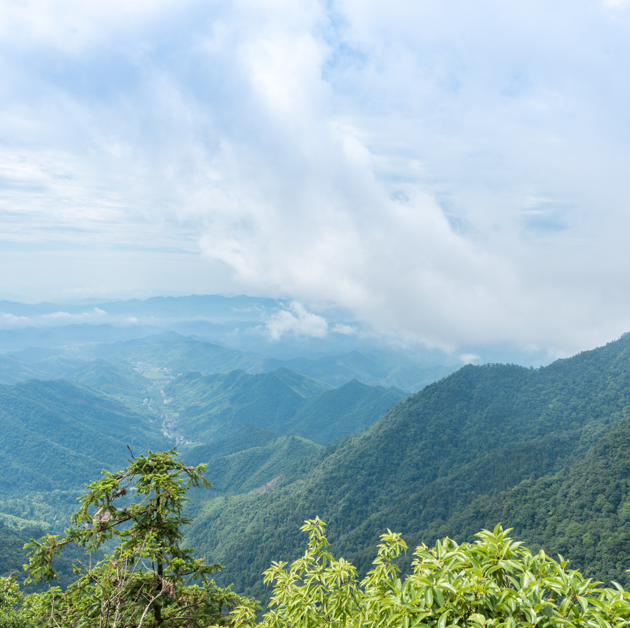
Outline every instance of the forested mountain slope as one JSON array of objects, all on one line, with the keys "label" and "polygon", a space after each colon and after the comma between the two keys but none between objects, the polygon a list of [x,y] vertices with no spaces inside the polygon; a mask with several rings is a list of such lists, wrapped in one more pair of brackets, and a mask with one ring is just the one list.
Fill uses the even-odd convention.
[{"label": "forested mountain slope", "polygon": [[299,526],[303,520],[318,515],[328,522],[335,550],[365,569],[379,535],[387,528],[402,532],[412,544],[425,540],[437,521],[446,521],[481,495],[492,495],[512,487],[525,479],[555,472],[572,459],[580,459],[617,423],[630,402],[630,335],[616,342],[536,370],[504,365],[469,366],[400,403],[363,434],[347,439],[295,464],[286,474],[286,479],[274,490],[258,496],[237,497],[220,504],[215,499],[196,520],[189,540],[200,552],[228,565],[222,581],[235,581],[237,589],[261,595],[259,575],[271,560],[295,558],[300,546]]},{"label": "forested mountain slope", "polygon": [[276,372],[255,375],[241,371],[234,371],[230,373],[205,375],[198,372],[191,372],[179,377],[163,388],[169,409],[178,411],[179,427],[194,441],[209,442],[212,438],[225,435],[250,423],[286,434],[298,434],[323,445],[351,433],[359,432],[370,425],[390,407],[405,397],[403,392],[352,382],[332,391],[328,385],[285,369],[280,369]]},{"label": "forested mountain slope", "polygon": [[[204,462],[208,464],[208,475],[212,476],[212,492],[227,495],[256,491],[263,493],[273,488],[288,468],[299,460],[318,451],[321,447],[306,439],[293,435],[284,436],[278,435],[274,440],[249,447],[240,448],[235,452],[220,456],[207,456],[206,447],[194,448],[185,455],[185,463],[195,465]],[[206,491],[196,491],[195,498],[197,502],[195,509],[198,513],[202,501],[210,497]]]},{"label": "forested mountain slope", "polygon": [[33,380],[11,386],[0,385],[0,454],[2,458],[2,481],[0,485],[0,497],[34,491],[65,490],[82,486],[85,482],[99,475],[102,468],[115,469],[124,464],[128,455],[127,444],[143,452],[147,447],[162,448],[169,443],[141,417],[114,400],[78,384],[63,380],[51,381]]},{"label": "forested mountain slope", "polygon": [[115,364],[102,359],[96,359],[75,370],[72,374],[72,379],[109,395],[127,398],[139,399],[144,389],[150,382],[127,365],[123,364]]},{"label": "forested mountain slope", "polygon": [[295,413],[289,424],[276,428],[285,433],[295,433],[323,445],[331,443],[350,434],[359,433],[371,425],[392,406],[408,396],[404,393],[393,389],[367,385],[356,380],[353,380],[343,386],[326,392],[315,398],[309,400]]},{"label": "forested mountain slope", "polygon": [[226,456],[255,447],[265,446],[277,440],[282,435],[272,430],[253,424],[247,424],[240,429],[220,439],[216,440],[204,445],[200,445],[191,449],[185,454],[187,463],[194,464],[206,462],[212,458],[222,456]]},{"label": "forested mountain slope", "polygon": [[[32,538],[39,538],[50,531],[35,527],[16,528],[6,525],[0,520],[0,576],[7,576],[12,573],[16,574],[18,581],[23,581],[26,575],[23,570],[25,559],[24,545]],[[70,548],[70,551],[56,558],[55,565],[58,572],[58,579],[55,584],[65,587],[76,580],[76,575],[73,571],[72,563],[81,560],[85,563],[85,553],[75,548]],[[44,590],[48,587],[42,583],[37,589]],[[29,592],[36,590],[33,586],[25,590]]]},{"label": "forested mountain slope", "polygon": [[53,379],[65,376],[79,367],[84,364],[83,360],[60,355],[51,356],[32,363],[18,360],[17,352],[4,355],[0,355],[0,384],[11,384],[32,379],[42,379],[40,380]]},{"label": "forested mountain slope", "polygon": [[461,513],[457,513],[448,523],[432,527],[431,534],[447,535],[457,540],[471,537],[479,529],[501,523],[514,529],[513,535],[535,550],[543,547],[548,553],[561,555],[570,561],[571,568],[582,570],[589,577],[619,582],[627,587],[630,581],[627,571],[630,567],[630,417],[626,415],[593,449],[585,458],[555,474],[527,480],[510,490],[493,497],[484,496],[477,499]]}]

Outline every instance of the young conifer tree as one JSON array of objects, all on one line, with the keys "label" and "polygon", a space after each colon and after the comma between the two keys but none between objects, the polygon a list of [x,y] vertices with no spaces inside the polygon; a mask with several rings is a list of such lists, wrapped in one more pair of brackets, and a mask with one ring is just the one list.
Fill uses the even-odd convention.
[{"label": "young conifer tree", "polygon": [[188,487],[211,486],[204,477],[205,463],[192,468],[178,461],[176,450],[165,452],[153,452],[131,459],[127,468],[116,473],[103,472],[104,477],[87,485],[90,491],[80,499],[81,505],[63,539],[56,535],[45,536],[39,541],[31,539],[27,583],[54,580],[56,576],[52,561],[64,546],[75,543],[91,554],[113,540],[118,542],[112,552],[94,566],[81,564],[74,566],[80,578],[63,593],[58,587],[52,588],[37,601],[40,612],[47,617],[50,625],[71,628],[152,628],[201,627],[226,624],[229,610],[240,604],[255,610],[255,602],[216,585],[211,574],[222,568],[219,564],[209,565],[193,556],[193,550],[181,548],[182,527],[192,521],[182,514]]}]

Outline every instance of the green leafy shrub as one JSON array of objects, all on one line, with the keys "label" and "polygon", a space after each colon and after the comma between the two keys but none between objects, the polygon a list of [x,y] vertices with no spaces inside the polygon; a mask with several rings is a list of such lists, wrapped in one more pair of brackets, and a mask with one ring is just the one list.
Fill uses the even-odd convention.
[{"label": "green leafy shrub", "polygon": [[[612,589],[600,588],[598,583],[585,578],[577,571],[566,571],[566,561],[557,562],[541,552],[535,555],[509,538],[501,527],[479,533],[477,543],[459,545],[447,538],[437,542],[432,549],[422,545],[414,552],[413,573],[402,580],[396,562],[407,547],[400,535],[389,532],[382,537],[373,567],[362,581],[358,579],[357,569],[343,558],[335,559],[327,548],[328,542],[324,533],[325,524],[317,518],[306,522],[302,529],[310,534],[308,550],[286,570],[287,563],[274,563],[265,573],[265,581],[275,585],[269,611],[264,615],[261,626],[265,628],[313,628],[321,626],[411,628],[418,626],[445,628],[452,626],[478,628],[556,628],[561,626],[585,628],[618,628],[630,625],[630,595],[619,586]],[[241,606],[232,613],[236,628],[250,628],[255,623],[255,612],[251,607]]]}]

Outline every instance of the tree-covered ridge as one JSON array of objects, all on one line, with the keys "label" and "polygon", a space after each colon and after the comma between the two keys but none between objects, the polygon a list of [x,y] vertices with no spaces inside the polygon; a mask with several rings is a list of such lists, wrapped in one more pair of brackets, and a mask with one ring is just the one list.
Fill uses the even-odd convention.
[{"label": "tree-covered ridge", "polygon": [[[46,528],[32,526],[20,527],[6,525],[0,520],[0,578],[14,575],[18,582],[23,582],[26,575],[23,568],[27,560],[27,552],[24,547],[33,538],[40,538],[48,532]],[[76,581],[77,577],[73,569],[73,563],[79,561],[86,562],[86,554],[79,548],[71,548],[63,555],[56,558],[55,565],[58,576],[56,584],[64,589]],[[37,585],[31,585],[23,589],[28,592],[43,591],[48,588],[44,583]],[[76,498],[72,508],[76,508]],[[101,558],[102,552],[95,556]],[[62,532],[61,528],[55,532]],[[4,625],[0,622],[0,626],[4,628]]]},{"label": "tree-covered ridge", "polygon": [[318,515],[328,521],[334,546],[365,571],[381,530],[387,525],[403,532],[413,543],[432,542],[429,532],[482,495],[492,495],[512,487],[531,476],[537,477],[557,471],[573,459],[581,459],[620,419],[630,401],[630,335],[619,341],[537,370],[505,365],[469,366],[400,403],[363,434],[349,438],[295,464],[275,490],[262,495],[230,498],[226,503],[211,502],[190,529],[191,543],[222,562],[229,556],[234,566],[224,577],[240,589],[266,595],[256,577],[273,556],[286,560],[296,558],[299,548],[299,524]]},{"label": "tree-covered ridge", "polygon": [[147,384],[146,378],[136,372],[128,365],[120,363],[114,363],[101,359],[95,359],[77,369],[72,372],[72,379],[84,385],[110,395],[127,400],[132,399],[137,400],[141,397],[143,389]]},{"label": "tree-covered ridge", "polygon": [[626,417],[602,438],[585,459],[563,469],[556,474],[527,480],[510,490],[490,498],[485,496],[476,500],[461,513],[457,513],[450,521],[434,530],[435,535],[447,534],[456,538],[469,538],[480,524],[502,523],[514,527],[514,534],[534,549],[541,548],[554,555],[559,554],[570,560],[571,567],[581,569],[587,576],[608,581],[617,581],[627,586],[629,582],[630,529],[630,418]]},{"label": "tree-covered ridge", "polygon": [[0,385],[0,451],[3,463],[0,497],[58,489],[65,490],[79,487],[103,468],[114,468],[125,460],[126,444],[141,451],[150,446],[159,447],[163,440],[142,417],[115,400],[83,386],[63,380],[51,381],[32,380],[11,386]]},{"label": "tree-covered ridge", "polygon": [[284,369],[272,373],[255,375],[238,369],[226,374],[205,374],[198,372],[190,372],[177,378],[162,389],[168,402],[166,410],[177,411],[181,426],[194,442],[208,442],[215,438],[237,430],[249,423],[280,431],[288,424],[307,399],[318,396],[329,389],[328,385]]},{"label": "tree-covered ridge", "polygon": [[0,384],[13,384],[31,379],[39,379],[43,380],[54,379],[68,375],[84,364],[83,360],[66,356],[60,355],[49,356],[39,360],[32,362],[20,360],[18,356],[13,354],[0,355]]},{"label": "tree-covered ridge", "polygon": [[[190,464],[206,463],[212,470],[212,493],[218,493],[222,495],[231,495],[255,491],[263,493],[274,488],[278,481],[282,479],[284,473],[298,461],[319,451],[321,447],[309,440],[293,435],[279,436],[266,444],[241,449],[233,453],[221,456],[210,456],[202,454],[205,447],[194,448],[186,454],[185,459]],[[197,496],[194,505],[195,511],[202,507],[201,496]]]},{"label": "tree-covered ridge", "polygon": [[404,399],[407,395],[395,389],[372,386],[353,380],[337,388],[325,392],[316,398],[309,399],[295,414],[288,425],[279,427],[281,431],[298,434],[319,444],[326,445],[351,434],[358,434],[371,425],[391,407]]},{"label": "tree-covered ridge", "polygon": [[169,412],[176,411],[178,420],[187,437],[196,442],[208,442],[217,437],[222,437],[250,423],[285,434],[297,434],[320,444],[326,444],[351,433],[358,433],[373,423],[390,407],[404,398],[405,394],[395,390],[366,385],[355,381],[335,389],[323,383],[285,369],[280,369],[275,372],[255,375],[241,371],[207,375],[197,372],[190,372],[177,378],[162,388]]},{"label": "tree-covered ridge", "polygon": [[177,460],[175,449],[166,452],[154,452],[130,458],[128,467],[115,473],[103,472],[102,479],[90,482],[87,493],[80,498],[80,506],[63,538],[58,535],[46,535],[41,540],[31,539],[26,547],[30,550],[26,585],[57,580],[56,560],[67,547],[79,548],[93,556],[108,544],[114,546],[111,551],[95,563],[77,560],[73,566],[79,578],[64,591],[58,587],[23,598],[12,578],[0,579],[0,627],[62,626],[66,628],[111,627],[158,628],[197,627],[226,624],[228,611],[238,604],[256,610],[256,603],[215,585],[211,575],[222,567],[194,557],[192,549],[182,547],[183,527],[191,522],[182,514],[188,488],[209,486],[204,476],[205,465],[187,466]]}]

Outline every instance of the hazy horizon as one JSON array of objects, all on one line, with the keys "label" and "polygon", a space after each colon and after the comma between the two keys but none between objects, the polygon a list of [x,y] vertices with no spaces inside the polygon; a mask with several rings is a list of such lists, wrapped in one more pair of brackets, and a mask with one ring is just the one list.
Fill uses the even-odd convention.
[{"label": "hazy horizon", "polygon": [[627,119],[630,91],[624,74],[630,57],[630,2],[623,0],[533,1],[524,6],[487,0],[477,3],[358,0],[186,1],[29,3],[0,0],[0,60],[3,70],[0,111],[0,299],[55,302],[193,294],[249,295],[294,300],[310,316],[329,306],[347,309],[358,323],[387,338],[454,351],[466,346],[512,346],[523,352],[561,356],[606,343],[630,330],[629,180],[630,128]]}]

